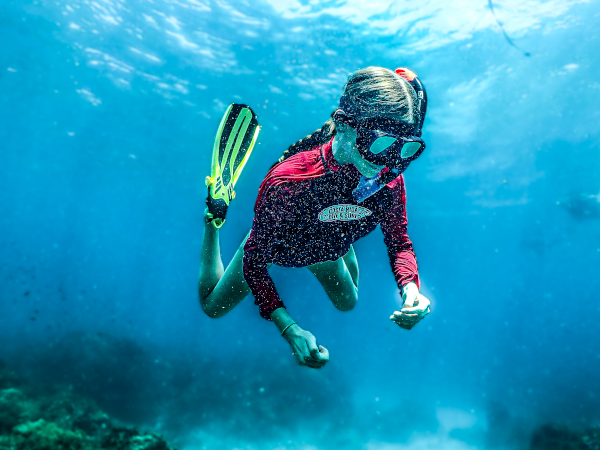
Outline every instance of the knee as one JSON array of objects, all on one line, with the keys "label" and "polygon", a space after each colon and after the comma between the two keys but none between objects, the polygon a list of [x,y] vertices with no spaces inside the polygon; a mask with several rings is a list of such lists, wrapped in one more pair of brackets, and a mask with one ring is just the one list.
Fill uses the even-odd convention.
[{"label": "knee", "polygon": [[203,311],[208,317],[213,318],[218,318],[223,316],[224,312],[223,311],[219,311],[219,309],[212,304],[211,303],[208,298],[209,297],[204,297],[200,295],[200,305]]},{"label": "knee", "polygon": [[353,294],[342,294],[342,298],[335,302],[334,301],[334,306],[339,310],[344,312],[352,310],[356,305],[358,298],[358,294],[356,290]]},{"label": "knee", "polygon": [[225,314],[221,312],[213,309],[204,308],[203,306],[203,310],[207,316],[214,319],[222,317]]},{"label": "knee", "polygon": [[206,309],[203,308],[203,310],[206,314],[209,317],[214,319],[222,317],[222,314],[219,314],[218,311],[214,311]]}]

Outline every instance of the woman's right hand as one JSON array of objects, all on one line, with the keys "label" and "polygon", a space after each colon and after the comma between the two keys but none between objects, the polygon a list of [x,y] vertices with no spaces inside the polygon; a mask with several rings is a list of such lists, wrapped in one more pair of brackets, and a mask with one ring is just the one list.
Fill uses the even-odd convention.
[{"label": "woman's right hand", "polygon": [[290,345],[297,360],[299,365],[304,365],[312,368],[319,369],[325,365],[329,360],[329,353],[326,348],[316,343],[316,339],[313,334],[300,328],[296,323],[285,331],[284,337]]}]

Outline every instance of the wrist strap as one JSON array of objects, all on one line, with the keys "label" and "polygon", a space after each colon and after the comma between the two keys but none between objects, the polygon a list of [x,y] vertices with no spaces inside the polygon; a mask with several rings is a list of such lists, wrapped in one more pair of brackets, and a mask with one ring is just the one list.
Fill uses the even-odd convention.
[{"label": "wrist strap", "polygon": [[284,334],[288,329],[289,328],[293,325],[298,324],[295,322],[293,322],[288,325],[281,331],[281,335],[283,336]]}]

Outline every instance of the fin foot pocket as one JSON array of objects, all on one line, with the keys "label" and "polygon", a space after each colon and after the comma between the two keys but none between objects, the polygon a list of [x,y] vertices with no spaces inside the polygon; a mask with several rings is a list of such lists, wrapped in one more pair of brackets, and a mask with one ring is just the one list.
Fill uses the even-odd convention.
[{"label": "fin foot pocket", "polygon": [[220,226],[224,223],[228,208],[228,204],[226,204],[224,200],[220,198],[214,198],[211,194],[211,188],[209,185],[208,190],[208,194],[206,204],[208,208],[209,222],[214,224],[216,228],[220,228]]}]

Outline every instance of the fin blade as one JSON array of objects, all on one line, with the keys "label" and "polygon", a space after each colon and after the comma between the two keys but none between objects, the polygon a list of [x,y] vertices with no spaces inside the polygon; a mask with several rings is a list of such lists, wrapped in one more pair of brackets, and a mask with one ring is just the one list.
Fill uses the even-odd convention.
[{"label": "fin blade", "polygon": [[218,131],[214,141],[212,159],[211,175],[212,179],[217,178],[213,175],[220,173],[219,156],[219,150],[222,137],[225,126],[228,118],[234,105],[233,104],[228,107],[220,123]]},{"label": "fin blade", "polygon": [[237,169],[234,173],[232,181],[233,184],[237,183],[237,181],[251,154],[258,137],[260,130],[260,126],[256,126],[255,130],[247,149],[240,162]]},{"label": "fin blade", "polygon": [[210,196],[215,200],[222,200],[227,207],[234,194],[233,189],[250,155],[260,130],[256,116],[249,106],[235,103],[229,106],[222,119],[214,143],[211,176],[207,178],[210,189]]}]

